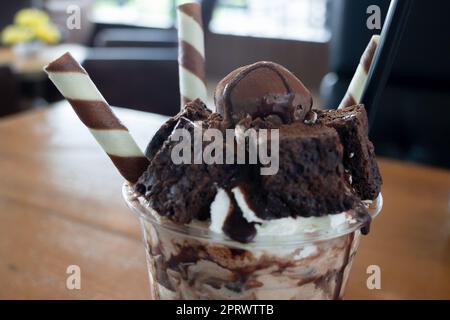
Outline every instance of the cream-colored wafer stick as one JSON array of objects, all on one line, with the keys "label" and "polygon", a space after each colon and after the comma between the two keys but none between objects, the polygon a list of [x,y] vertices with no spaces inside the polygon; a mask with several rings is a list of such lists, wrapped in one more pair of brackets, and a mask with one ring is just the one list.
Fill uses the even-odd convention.
[{"label": "cream-colored wafer stick", "polygon": [[45,69],[49,77],[61,93],[70,103],[80,119],[88,128],[94,137],[113,162],[123,177],[130,182],[136,182],[149,165],[149,161],[144,155],[131,136],[128,130],[114,114],[106,101],[96,87],[83,67],[69,54],[68,52],[48,65]]},{"label": "cream-colored wafer stick", "polygon": [[205,61],[204,34],[201,13],[201,6],[197,3],[188,3],[177,7],[177,18],[179,46],[179,81],[182,109],[187,102],[192,101],[198,98],[205,102],[207,98],[207,92],[205,74]]},{"label": "cream-colored wafer stick", "polygon": [[368,75],[372,62],[374,56],[377,48],[380,37],[379,35],[374,35],[371,39],[367,47],[360,60],[360,62],[354,75],[347,91],[339,107],[339,109],[350,106],[355,105],[360,103],[364,88],[367,81]]}]

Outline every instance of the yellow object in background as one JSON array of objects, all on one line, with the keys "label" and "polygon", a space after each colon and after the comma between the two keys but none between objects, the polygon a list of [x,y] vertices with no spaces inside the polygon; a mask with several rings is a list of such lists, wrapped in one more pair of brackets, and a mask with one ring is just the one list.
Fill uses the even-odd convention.
[{"label": "yellow object in background", "polygon": [[48,44],[55,44],[59,42],[60,38],[60,33],[56,26],[53,24],[45,24],[47,25],[42,25],[37,27],[35,30],[35,35],[37,39]]},{"label": "yellow object in background", "polygon": [[36,9],[30,8],[22,9],[17,12],[14,19],[14,24],[21,26],[27,27],[32,29],[49,23],[49,18],[48,14],[44,11]]},{"label": "yellow object in background", "polygon": [[3,30],[1,40],[3,44],[9,45],[13,45],[19,43],[28,42],[33,40],[34,38],[34,33],[28,28],[13,25],[9,25],[11,26],[8,26]]},{"label": "yellow object in background", "polygon": [[34,41],[40,41],[47,44],[55,44],[59,42],[61,38],[60,30],[51,22],[47,13],[41,10],[30,8],[24,9],[17,12],[14,18],[14,24],[6,27],[1,34],[1,42],[6,45],[14,45]]}]

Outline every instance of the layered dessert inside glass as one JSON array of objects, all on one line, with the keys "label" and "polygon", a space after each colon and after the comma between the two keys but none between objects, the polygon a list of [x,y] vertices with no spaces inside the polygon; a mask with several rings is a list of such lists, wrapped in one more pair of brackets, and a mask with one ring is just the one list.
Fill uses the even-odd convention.
[{"label": "layered dessert inside glass", "polygon": [[361,234],[368,234],[372,218],[379,213],[382,203],[380,188],[382,183],[372,144],[368,138],[368,122],[364,106],[360,105],[334,110],[313,109],[311,94],[301,81],[285,68],[273,62],[260,62],[234,70],[218,84],[215,93],[215,113],[198,100],[188,103],[181,112],[164,123],[148,144],[145,155],[151,163],[137,182],[124,185],[124,195],[128,204],[140,216],[147,251],[152,297],[156,299],[341,299]]}]

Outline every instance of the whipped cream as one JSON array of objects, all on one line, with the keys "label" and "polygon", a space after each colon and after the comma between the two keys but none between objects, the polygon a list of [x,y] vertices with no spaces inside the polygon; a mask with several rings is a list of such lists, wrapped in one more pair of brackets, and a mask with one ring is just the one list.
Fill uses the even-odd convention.
[{"label": "whipped cream", "polygon": [[[303,233],[312,233],[318,230],[331,229],[338,230],[340,227],[357,222],[348,212],[343,212],[338,214],[328,215],[320,217],[290,217],[268,220],[264,220],[258,217],[255,212],[251,209],[246,200],[243,190],[239,187],[236,187],[231,190],[235,198],[237,204],[241,210],[245,219],[251,223],[255,223],[257,234],[254,240],[263,237],[267,240],[267,237],[276,237],[280,235],[288,236]],[[214,232],[223,234],[222,229],[228,214],[231,209],[231,200],[229,194],[223,189],[219,188],[215,198],[210,207],[211,213],[211,219],[209,229]]]},{"label": "whipped cream", "polygon": [[210,210],[211,216],[211,221],[209,227],[210,230],[217,233],[223,233],[222,228],[225,222],[231,203],[231,201],[227,193],[224,189],[218,189],[214,200],[211,204]]}]

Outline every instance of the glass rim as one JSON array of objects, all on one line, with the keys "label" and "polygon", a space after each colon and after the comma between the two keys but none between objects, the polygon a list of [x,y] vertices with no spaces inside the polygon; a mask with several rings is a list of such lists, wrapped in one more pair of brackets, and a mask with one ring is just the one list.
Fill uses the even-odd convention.
[{"label": "glass rim", "polygon": [[[208,228],[194,224],[177,224],[165,217],[160,216],[152,209],[139,201],[140,197],[136,196],[132,187],[126,181],[122,187],[122,195],[127,205],[137,217],[151,223],[153,225],[164,229],[170,232],[180,234],[185,237],[207,240],[229,246],[246,248],[251,247],[256,248],[260,247],[262,248],[278,246],[288,246],[312,243],[323,241],[332,240],[355,232],[363,227],[363,221],[357,221],[353,223],[345,223],[344,227],[337,229],[329,228],[311,232],[303,232],[293,235],[259,236],[257,240],[246,243],[241,243],[231,239],[224,234],[220,234],[212,231]],[[372,203],[368,210],[372,220],[380,214],[383,204],[383,199],[381,191],[378,196]]]}]

